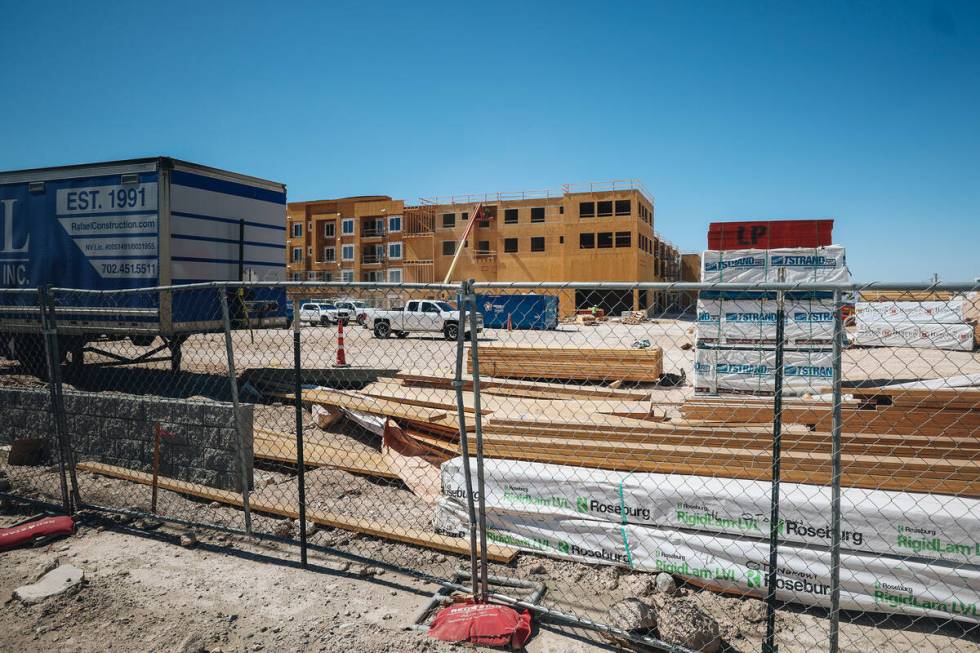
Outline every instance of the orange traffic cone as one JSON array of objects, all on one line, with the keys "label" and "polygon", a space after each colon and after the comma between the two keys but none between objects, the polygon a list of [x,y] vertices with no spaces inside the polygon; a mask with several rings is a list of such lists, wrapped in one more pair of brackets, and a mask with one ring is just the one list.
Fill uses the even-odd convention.
[{"label": "orange traffic cone", "polygon": [[342,318],[338,323],[337,352],[337,361],[335,367],[346,368],[351,367],[346,361],[345,345],[344,336],[344,321]]}]

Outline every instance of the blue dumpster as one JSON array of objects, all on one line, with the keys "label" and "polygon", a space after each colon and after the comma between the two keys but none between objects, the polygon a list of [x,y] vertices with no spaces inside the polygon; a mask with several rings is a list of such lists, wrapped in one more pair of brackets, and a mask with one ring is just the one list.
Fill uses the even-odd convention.
[{"label": "blue dumpster", "polygon": [[512,294],[508,295],[479,295],[477,305],[479,310],[483,316],[485,328],[506,329],[509,316],[511,328],[525,330],[532,329],[541,330],[558,328],[558,297],[549,295],[529,294]]}]

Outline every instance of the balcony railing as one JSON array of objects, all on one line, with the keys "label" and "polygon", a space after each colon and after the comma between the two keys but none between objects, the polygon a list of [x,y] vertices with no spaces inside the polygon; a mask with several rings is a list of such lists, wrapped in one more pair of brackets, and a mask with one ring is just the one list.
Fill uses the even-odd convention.
[{"label": "balcony railing", "polygon": [[382,226],[363,226],[361,232],[361,237],[364,238],[382,237],[386,234],[386,229]]},{"label": "balcony railing", "polygon": [[362,264],[380,264],[384,262],[386,257],[383,253],[366,253],[362,254],[361,261]]}]

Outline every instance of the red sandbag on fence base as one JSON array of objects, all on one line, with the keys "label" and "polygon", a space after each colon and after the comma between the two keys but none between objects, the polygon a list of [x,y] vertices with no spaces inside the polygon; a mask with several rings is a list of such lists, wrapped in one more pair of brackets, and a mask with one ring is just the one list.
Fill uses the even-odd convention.
[{"label": "red sandbag on fence base", "polygon": [[0,528],[0,550],[12,549],[18,546],[45,542],[58,537],[70,535],[74,532],[74,522],[72,518],[67,516],[54,516],[39,519],[8,528]]},{"label": "red sandbag on fence base", "polygon": [[453,642],[468,642],[479,645],[497,647],[508,646],[515,650],[522,649],[530,637],[531,631],[531,615],[526,609],[519,613],[513,609],[502,605],[476,603],[470,600],[445,607],[439,611],[430,626],[428,635],[439,640]]}]

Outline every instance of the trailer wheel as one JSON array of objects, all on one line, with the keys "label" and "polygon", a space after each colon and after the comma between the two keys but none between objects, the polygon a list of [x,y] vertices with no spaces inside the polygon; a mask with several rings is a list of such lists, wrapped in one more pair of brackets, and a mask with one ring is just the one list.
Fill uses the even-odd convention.
[{"label": "trailer wheel", "polygon": [[375,337],[382,339],[388,338],[391,334],[391,328],[389,323],[385,322],[377,322],[374,327],[374,333]]},{"label": "trailer wheel", "polygon": [[71,349],[71,356],[69,362],[68,373],[74,377],[80,375],[84,366],[84,343],[80,343]]},{"label": "trailer wheel", "polygon": [[397,330],[396,335],[399,339],[405,339],[409,334],[409,332],[405,331],[398,331]]},{"label": "trailer wheel", "polygon": [[171,356],[171,371],[173,374],[177,374],[181,371],[182,357],[182,344],[186,338],[182,337],[178,337],[170,340],[167,343]]},{"label": "trailer wheel", "polygon": [[445,325],[443,333],[444,333],[444,337],[448,340],[456,340],[458,337],[458,325],[454,323],[450,323]]},{"label": "trailer wheel", "polygon": [[42,380],[47,380],[48,375],[47,362],[47,354],[44,341],[42,336],[33,334],[16,334],[11,341],[13,356],[29,374],[36,376]]}]

